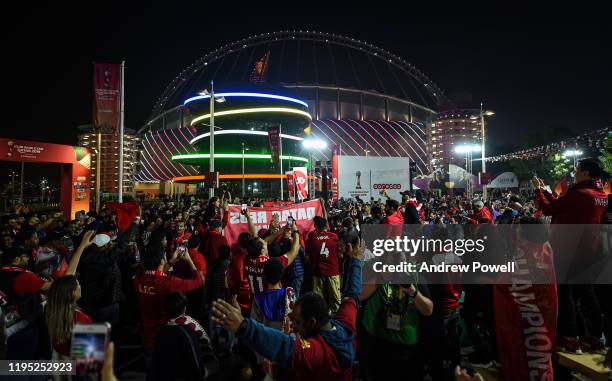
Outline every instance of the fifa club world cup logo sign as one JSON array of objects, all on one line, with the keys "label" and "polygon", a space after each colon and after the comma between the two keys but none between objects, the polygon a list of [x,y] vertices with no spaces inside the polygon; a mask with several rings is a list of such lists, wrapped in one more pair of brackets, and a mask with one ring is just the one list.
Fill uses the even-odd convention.
[{"label": "fifa club world cup logo sign", "polygon": [[356,188],[354,189],[362,189],[360,182],[361,175],[361,171],[357,171],[356,174]]}]

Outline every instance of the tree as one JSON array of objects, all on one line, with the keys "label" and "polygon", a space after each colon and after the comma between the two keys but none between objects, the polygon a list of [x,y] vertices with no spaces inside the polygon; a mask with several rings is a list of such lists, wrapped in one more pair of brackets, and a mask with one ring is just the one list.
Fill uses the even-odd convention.
[{"label": "tree", "polygon": [[559,154],[555,154],[541,158],[536,158],[529,160],[511,160],[509,163],[512,170],[520,180],[527,180],[531,178],[535,175],[545,180],[556,181],[569,174],[572,168],[571,161]]},{"label": "tree", "polygon": [[609,135],[603,142],[604,146],[599,157],[600,162],[601,162],[604,169],[608,174],[612,174],[612,136]]}]

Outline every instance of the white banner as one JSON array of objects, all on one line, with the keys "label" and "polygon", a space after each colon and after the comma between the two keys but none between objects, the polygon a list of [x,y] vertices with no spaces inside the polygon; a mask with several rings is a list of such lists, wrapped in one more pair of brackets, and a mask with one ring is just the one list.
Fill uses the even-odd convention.
[{"label": "white banner", "polygon": [[519,187],[519,182],[517,176],[512,172],[504,172],[491,181],[492,182],[486,187],[491,188],[515,188]]},{"label": "white banner", "polygon": [[366,157],[356,156],[338,156],[338,191],[339,197],[352,198],[359,196],[364,201],[369,201],[371,197],[376,199],[380,197],[380,193],[386,189],[390,197],[399,201],[401,198],[400,192],[409,190],[409,167],[410,159],[402,157],[378,157],[370,156]]}]

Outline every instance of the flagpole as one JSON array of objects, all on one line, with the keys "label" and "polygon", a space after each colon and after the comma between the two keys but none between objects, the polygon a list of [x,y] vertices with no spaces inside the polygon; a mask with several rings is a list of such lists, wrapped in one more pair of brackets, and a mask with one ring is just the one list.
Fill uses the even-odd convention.
[{"label": "flagpole", "polygon": [[281,195],[280,200],[284,202],[284,186],[283,182],[284,182],[283,176],[283,172],[282,143],[282,125],[279,124],[279,138],[280,146],[279,150],[280,155],[279,160],[280,158],[280,174],[281,174],[280,178],[281,182],[280,191]]},{"label": "flagpole", "polygon": [[121,81],[120,88],[120,118],[119,141],[119,148],[118,181],[118,201],[119,203],[123,202],[123,175],[124,169],[123,167],[124,143],[124,81],[125,61],[122,61],[121,66],[121,73],[120,77]]}]

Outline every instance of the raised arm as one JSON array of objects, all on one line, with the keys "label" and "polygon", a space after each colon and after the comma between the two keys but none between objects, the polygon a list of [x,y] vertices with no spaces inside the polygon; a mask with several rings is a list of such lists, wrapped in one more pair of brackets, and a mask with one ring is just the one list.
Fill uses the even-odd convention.
[{"label": "raised arm", "polygon": [[299,252],[300,244],[300,238],[296,223],[294,222],[291,227],[292,231],[292,244],[290,249],[288,253],[287,252],[288,264],[289,265],[294,261],[297,256]]},{"label": "raised arm", "polygon": [[252,319],[243,317],[238,303],[235,296],[232,305],[220,299],[213,303],[212,315],[212,321],[229,331],[237,333],[237,336],[256,352],[268,359],[285,366],[290,365],[292,360],[295,348],[295,339],[275,329],[266,327]]},{"label": "raised arm", "polygon": [[249,231],[252,237],[257,237],[257,231],[254,224],[253,223],[250,213],[248,212],[248,208],[241,212],[246,217],[248,225]]},{"label": "raised arm", "polygon": [[325,200],[322,198],[319,199],[321,206],[321,208],[323,213],[323,217],[326,219],[328,219],[328,215]]},{"label": "raised arm", "polygon": [[95,230],[90,230],[85,232],[81,241],[81,242],[73,254],[71,259],[66,270],[65,275],[74,275],[78,266],[82,253],[92,244],[95,234]]}]

